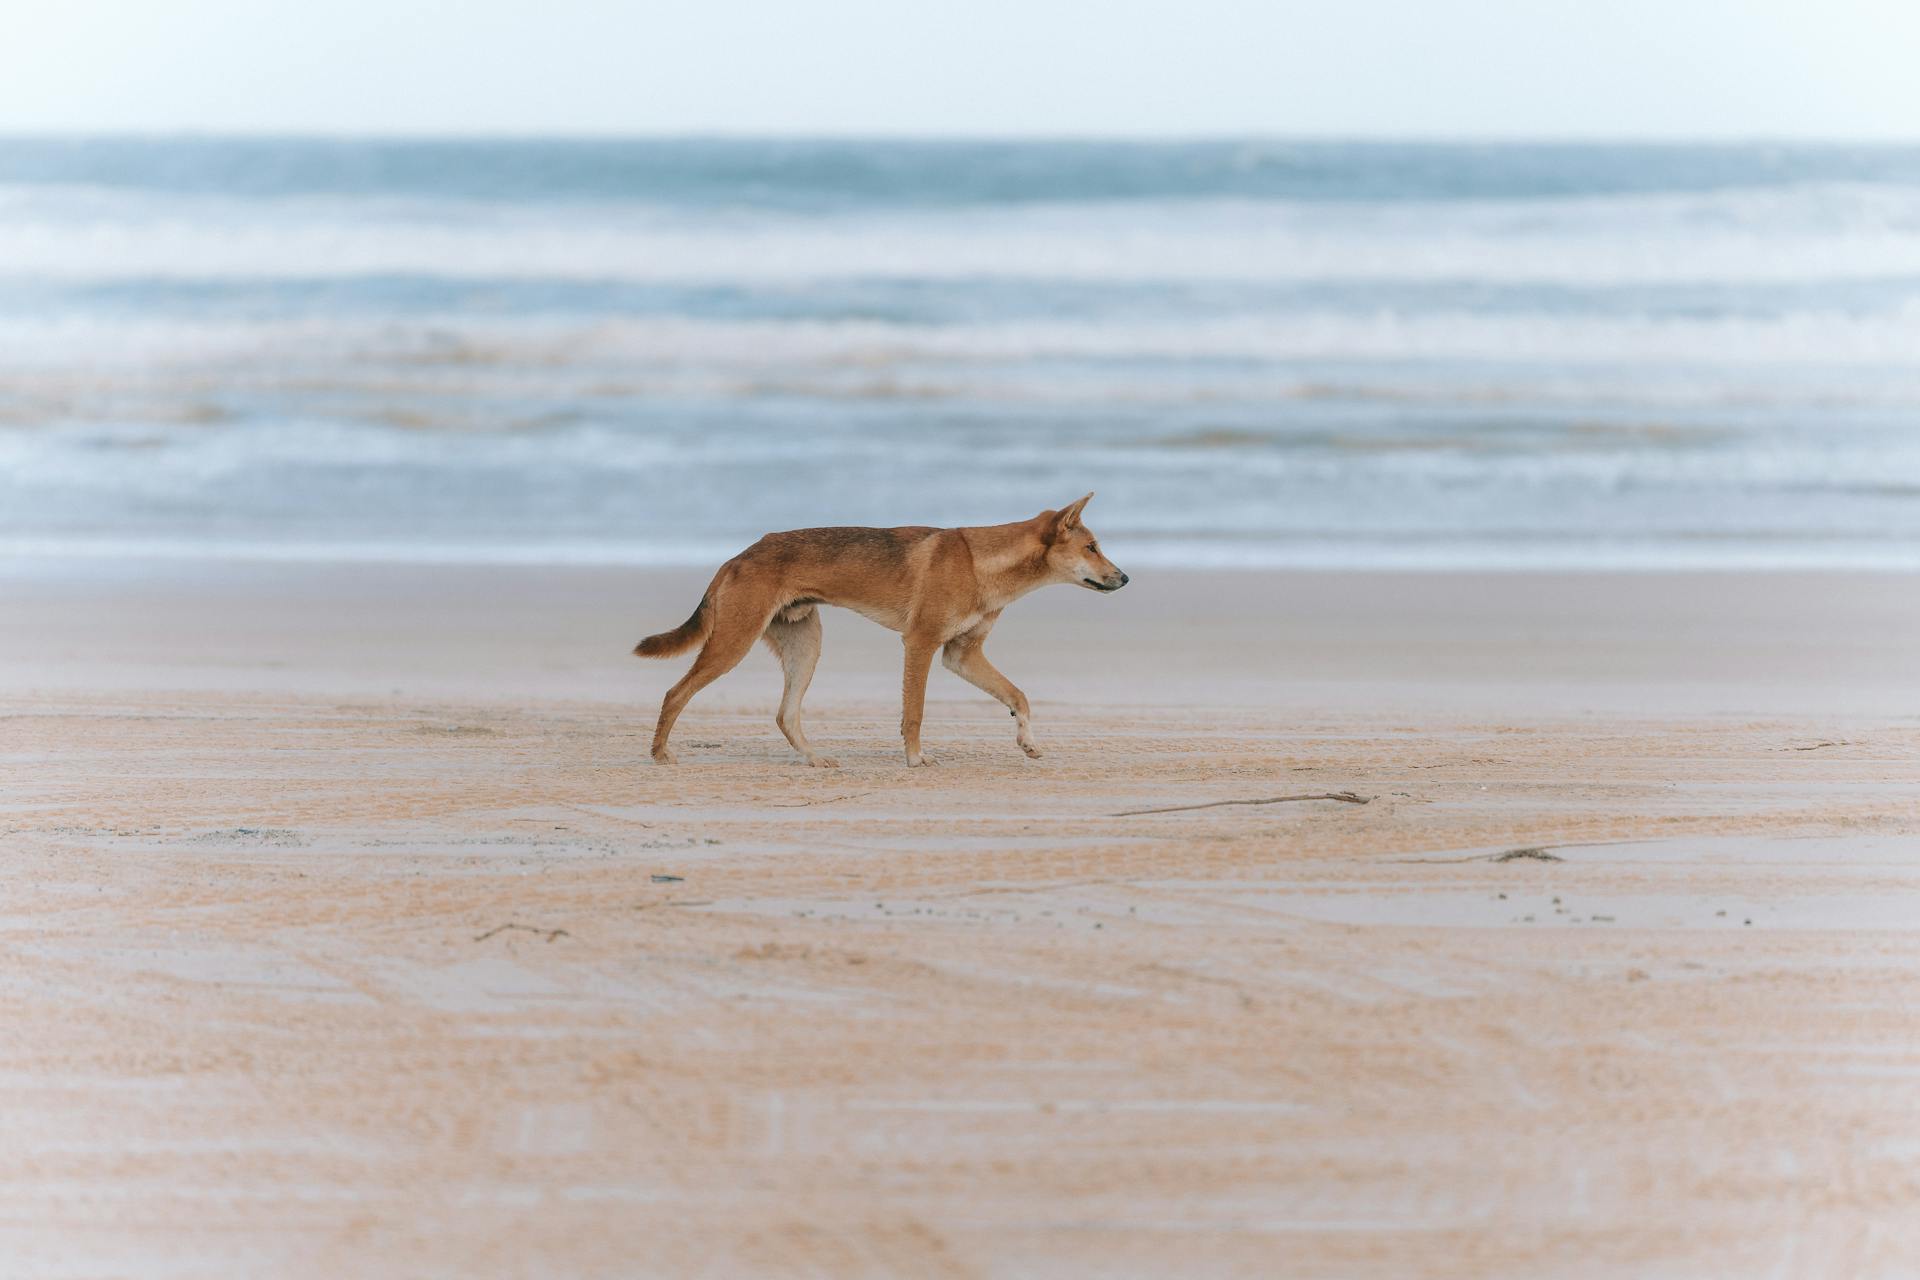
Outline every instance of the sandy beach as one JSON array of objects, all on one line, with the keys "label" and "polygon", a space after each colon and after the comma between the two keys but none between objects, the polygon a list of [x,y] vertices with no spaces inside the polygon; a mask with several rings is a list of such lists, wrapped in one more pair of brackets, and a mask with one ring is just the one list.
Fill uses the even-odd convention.
[{"label": "sandy beach", "polygon": [[830,612],[808,733],[842,768],[803,768],[772,725],[779,672],[763,650],[694,703],[676,731],[677,769],[645,759],[657,699],[683,666],[627,657],[635,639],[683,619],[706,575],[630,570],[36,560],[0,569],[0,1272],[9,1277],[392,1276],[1903,1276],[1920,1266],[1920,594],[1909,575],[1142,573],[1117,597],[1055,589],[1015,606],[993,637],[994,660],[1033,697],[1042,761],[1022,757],[1003,710],[936,669],[925,736],[938,768],[909,772],[898,751],[897,640],[855,616]]}]

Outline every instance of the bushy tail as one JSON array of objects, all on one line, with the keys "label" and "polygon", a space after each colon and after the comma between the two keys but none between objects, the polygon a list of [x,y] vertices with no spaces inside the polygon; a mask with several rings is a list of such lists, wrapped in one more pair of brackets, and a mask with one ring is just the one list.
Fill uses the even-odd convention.
[{"label": "bushy tail", "polygon": [[712,613],[709,596],[703,596],[702,601],[686,622],[676,629],[644,638],[633,650],[634,655],[651,658],[666,658],[680,654],[704,642],[711,629]]}]

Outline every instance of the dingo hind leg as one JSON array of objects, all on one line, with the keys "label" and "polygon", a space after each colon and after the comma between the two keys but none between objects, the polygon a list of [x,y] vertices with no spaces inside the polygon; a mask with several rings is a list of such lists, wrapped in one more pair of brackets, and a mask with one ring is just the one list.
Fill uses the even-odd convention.
[{"label": "dingo hind leg", "polygon": [[689,671],[665,694],[651,747],[652,758],[663,765],[677,762],[667,745],[673,725],[692,697],[700,690],[735,667],[750,652],[756,639],[762,634],[773,611],[771,604],[740,600],[738,592],[729,599],[724,593],[712,602],[714,617],[709,635]]},{"label": "dingo hind leg", "polygon": [[776,614],[764,632],[764,638],[781,663],[784,679],[783,695],[775,722],[789,742],[811,767],[837,768],[837,761],[814,751],[806,738],[801,721],[802,702],[816,667],[821,648],[822,624],[816,607],[810,604],[787,607]]}]

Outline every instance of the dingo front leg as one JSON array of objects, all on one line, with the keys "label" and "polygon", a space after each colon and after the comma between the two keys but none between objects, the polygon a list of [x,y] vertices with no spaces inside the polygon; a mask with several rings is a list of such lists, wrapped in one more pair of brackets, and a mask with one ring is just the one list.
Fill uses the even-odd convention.
[{"label": "dingo front leg", "polygon": [[905,656],[904,660],[902,734],[908,767],[915,767],[935,763],[922,754],[920,740],[926,684],[933,655],[939,641],[909,634],[904,640]]},{"label": "dingo front leg", "polygon": [[1039,759],[1042,754],[1032,736],[1030,724],[1030,706],[1024,693],[1000,672],[983,654],[984,637],[977,633],[969,633],[948,642],[943,650],[942,661],[947,668],[1007,706],[1016,721],[1016,742],[1029,758]]}]

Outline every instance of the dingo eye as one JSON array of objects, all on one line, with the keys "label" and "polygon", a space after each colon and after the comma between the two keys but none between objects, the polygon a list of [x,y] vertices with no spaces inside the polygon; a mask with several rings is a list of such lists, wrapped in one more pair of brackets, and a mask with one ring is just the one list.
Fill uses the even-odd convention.
[{"label": "dingo eye", "polygon": [[1088,545],[1088,550],[1094,554],[1098,554],[1099,550],[1097,542],[1091,540]]}]

